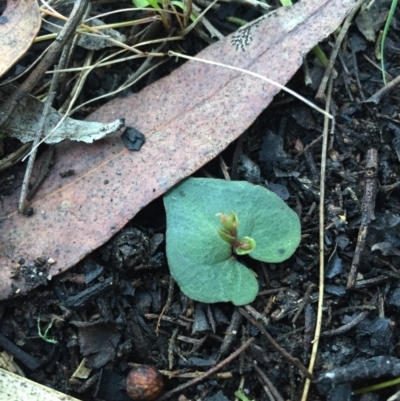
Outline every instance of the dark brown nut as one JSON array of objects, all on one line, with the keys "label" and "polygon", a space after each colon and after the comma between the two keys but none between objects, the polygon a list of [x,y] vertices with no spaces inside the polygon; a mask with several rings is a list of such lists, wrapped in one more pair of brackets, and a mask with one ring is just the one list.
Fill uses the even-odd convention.
[{"label": "dark brown nut", "polygon": [[126,390],[129,397],[135,401],[152,401],[157,399],[161,395],[164,385],[162,376],[156,368],[152,366],[141,365],[134,368],[128,374],[126,381]]}]

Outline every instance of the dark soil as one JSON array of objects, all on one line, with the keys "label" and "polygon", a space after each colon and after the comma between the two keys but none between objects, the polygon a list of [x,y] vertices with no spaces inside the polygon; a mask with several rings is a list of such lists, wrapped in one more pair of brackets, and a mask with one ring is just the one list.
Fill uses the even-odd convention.
[{"label": "dark soil", "polygon": [[[235,391],[242,390],[249,400],[300,400],[305,377],[265,335],[265,329],[279,346],[308,368],[316,323],[319,279],[319,218],[322,116],[285,94],[280,94],[247,132],[221,155],[231,177],[265,186],[279,195],[298,213],[302,224],[302,242],[292,258],[278,265],[250,261],[259,281],[260,293],[252,305],[238,308],[230,304],[202,304],[188,299],[171,280],[164,251],[165,214],[161,198],[150,204],[120,233],[74,268],[25,296],[0,302],[0,348],[9,352],[28,378],[82,400],[122,401],[128,399],[124,387],[125,377],[134,364],[154,365],[164,374],[165,391],[169,391],[210,369],[236,351],[250,338],[256,339],[248,348],[216,374],[173,394],[171,400],[233,401]],[[377,104],[363,102],[383,86],[381,73],[369,60],[375,60],[374,46],[353,26],[335,66],[339,77],[334,81],[331,112],[336,116],[336,131],[330,136],[326,163],[324,240],[325,286],[322,332],[309,400],[385,400],[397,391],[393,387],[364,395],[351,395],[352,390],[388,380],[400,374],[399,338],[400,284],[400,192],[399,187],[400,129],[398,92],[394,91]],[[304,71],[299,71],[288,86],[313,100],[323,69],[311,54],[306,61],[314,84],[304,86]],[[399,76],[399,36],[397,11],[390,31],[385,55],[387,72],[393,77]],[[223,12],[249,19],[241,6],[224,6],[210,19],[226,34],[232,26],[220,18]],[[224,178],[219,158],[205,166],[197,175]],[[184,46],[193,54],[206,44],[193,35]],[[356,284],[352,289],[346,289],[352,265],[357,264]],[[85,91],[91,97],[101,79],[93,75]],[[85,377],[74,373],[82,362],[90,370]],[[164,66],[149,81],[169,72]],[[39,338],[38,326],[43,333],[51,322],[46,338]],[[127,74],[134,64],[128,64],[120,71]],[[328,55],[331,49],[326,42],[322,47]],[[6,197],[6,180],[0,192]],[[36,261],[39,270],[47,261]],[[367,165],[367,155],[372,155],[371,165]],[[146,83],[142,82],[133,89],[138,90]],[[326,376],[326,371],[341,368]],[[10,176],[13,170],[8,170],[3,177]],[[359,236],[360,226],[366,237]],[[14,141],[5,144],[13,148]]]}]

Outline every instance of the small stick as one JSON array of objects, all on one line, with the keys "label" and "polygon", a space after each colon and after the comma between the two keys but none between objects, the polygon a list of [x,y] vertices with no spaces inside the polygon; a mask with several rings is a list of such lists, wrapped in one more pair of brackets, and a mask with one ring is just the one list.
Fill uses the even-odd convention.
[{"label": "small stick", "polygon": [[[254,360],[253,362],[253,367],[259,376],[260,380],[268,389],[271,394],[272,392],[272,394],[274,398],[273,399],[277,401],[284,401],[284,400],[279,393],[273,384],[265,374],[260,368]],[[265,386],[264,389],[266,390]]]},{"label": "small stick", "polygon": [[278,288],[272,289],[260,291],[257,296],[261,296],[266,295],[278,293],[282,291],[282,292],[288,289],[288,287],[280,287]]},{"label": "small stick", "polygon": [[320,135],[307,145],[304,148],[304,149],[295,155],[295,159],[299,158],[303,153],[307,151],[313,146],[318,143],[323,139],[323,135]]},{"label": "small stick", "polygon": [[21,349],[11,341],[0,333],[0,346],[6,351],[13,355],[15,359],[19,360],[22,363],[30,370],[33,371],[39,368],[41,364],[40,361]]},{"label": "small stick", "polygon": [[287,360],[298,368],[305,376],[311,380],[313,380],[313,376],[301,362],[298,358],[293,357],[277,343],[261,324],[248,314],[244,309],[240,308],[240,313],[253,325],[258,328],[263,335],[264,335],[274,348],[284,356]]},{"label": "small stick", "polygon": [[365,96],[363,92],[362,87],[359,76],[359,72],[357,60],[356,53],[352,45],[351,47],[351,51],[353,63],[354,74],[359,93],[362,101],[365,101]]},{"label": "small stick", "polygon": [[315,315],[313,309],[310,304],[307,304],[305,308],[304,319],[305,323],[303,341],[303,363],[306,364],[310,353],[311,348],[312,344],[313,334],[315,330],[315,324],[316,320]]},{"label": "small stick", "polygon": [[[50,86],[48,97],[44,106],[36,137],[32,145],[32,151],[31,151],[22,186],[19,204],[19,211],[24,214],[26,202],[28,194],[28,188],[38,148],[38,145],[44,131],[47,118],[51,108],[61,77],[60,73],[55,73]],[[86,7],[86,0],[75,0],[74,8],[71,13],[71,17],[65,25],[59,36],[60,40],[64,37],[68,37],[68,40],[78,24]],[[42,63],[40,63],[36,69],[31,75],[11,97],[10,104],[15,100],[15,106],[19,99],[18,94],[22,96],[27,92],[25,87],[22,91],[21,88],[30,79],[32,75],[35,75],[35,71],[40,69]],[[65,42],[63,52],[60,61],[56,69],[63,68],[67,60],[68,50],[69,49],[68,42]],[[52,52],[50,50],[42,61],[43,62],[47,56]],[[30,89],[32,89],[35,84],[32,82]],[[14,100],[12,100],[14,95],[16,96]],[[13,109],[11,108],[10,115]],[[67,34],[71,31],[70,35]]]},{"label": "small stick", "polygon": [[368,103],[369,102],[377,104],[379,104],[380,100],[389,93],[400,85],[400,75],[399,75],[390,82],[388,83],[382,88],[365,101]]},{"label": "small stick", "polygon": [[[161,320],[184,327],[188,330],[191,324],[190,322],[185,322],[181,319],[176,318],[168,316],[162,315],[161,316]],[[145,317],[148,319],[159,319],[160,315],[154,314],[145,314]]]},{"label": "small stick", "polygon": [[31,200],[40,186],[43,181],[50,170],[50,167],[53,160],[54,152],[54,145],[50,145],[48,149],[46,150],[40,166],[38,176],[35,183],[32,186],[29,191],[26,199]]},{"label": "small stick", "polygon": [[174,287],[175,283],[174,279],[170,276],[168,288],[168,294],[166,302],[159,316],[159,318],[157,322],[156,329],[155,331],[157,336],[158,336],[162,317],[169,309],[172,303],[173,299],[174,291]]},{"label": "small stick", "polygon": [[261,320],[266,327],[268,327],[269,323],[269,318],[268,318],[263,314],[260,313],[251,306],[249,305],[245,305],[245,308],[248,313],[253,317],[258,320]]},{"label": "small stick", "polygon": [[209,370],[201,375],[169,391],[159,398],[157,401],[163,401],[168,399],[175,394],[204,380],[220,370],[227,365],[237,357],[243,352],[255,341],[255,337],[251,337],[240,347],[228,357],[222,361],[214,367]]},{"label": "small stick", "polygon": [[231,178],[228,171],[229,169],[221,155],[219,155],[218,158],[221,170],[223,174],[225,180],[230,181],[231,179]]},{"label": "small stick", "polygon": [[350,89],[350,73],[344,60],[341,54],[339,52],[338,54],[338,58],[342,66],[342,69],[344,73],[343,75],[345,88],[347,93],[347,95],[351,102],[355,101],[354,100],[354,97]]},{"label": "small stick", "polygon": [[326,337],[342,334],[348,331],[354,327],[359,323],[365,319],[370,313],[370,311],[366,311],[362,312],[355,318],[350,322],[336,329],[335,329],[321,333],[321,336]]},{"label": "small stick", "polygon": [[[327,118],[324,119],[323,134],[323,139],[321,151],[320,191],[319,212],[319,256],[318,303],[315,326],[315,332],[312,344],[309,366],[309,371],[312,375],[317,358],[323,315],[324,294],[325,284],[325,260],[324,256],[325,242],[325,229],[324,225],[325,207],[325,195],[326,189],[325,185],[326,173],[326,160],[328,148],[328,140],[329,122]],[[328,82],[328,86],[326,102],[326,110],[330,110],[331,104],[333,85],[333,77],[331,77]],[[308,398],[308,394],[311,384],[311,380],[307,378],[305,381],[301,398],[301,401],[306,401]],[[331,134],[334,134],[334,119],[331,128]]]},{"label": "small stick", "polygon": [[331,75],[334,64],[339,50],[343,40],[356,14],[361,6],[364,2],[364,0],[357,0],[357,1],[353,8],[346,18],[342,26],[341,25],[341,30],[336,40],[335,45],[332,51],[327,68],[326,69],[317,93],[315,97],[316,99],[321,100],[325,99],[325,92],[328,82],[329,78]]},{"label": "small stick", "polygon": [[332,316],[335,316],[347,313],[352,313],[358,311],[373,311],[377,309],[378,308],[374,305],[357,305],[359,306],[355,306],[345,307],[332,313]]},{"label": "small stick", "polygon": [[178,335],[179,329],[179,327],[176,327],[174,330],[172,335],[169,341],[168,348],[168,369],[171,370],[172,370],[174,363],[174,354],[175,342]]},{"label": "small stick", "polygon": [[366,244],[366,239],[368,231],[368,227],[370,222],[375,219],[374,208],[375,210],[375,200],[377,189],[378,159],[378,154],[376,149],[368,149],[366,157],[365,179],[364,190],[364,195],[362,203],[362,212],[361,223],[358,235],[356,248],[348,278],[346,289],[353,289],[356,283],[357,273],[361,258],[361,256]]},{"label": "small stick", "polygon": [[364,289],[370,287],[375,287],[380,284],[385,282],[390,281],[390,277],[388,275],[389,272],[385,272],[385,276],[381,276],[370,278],[371,279],[358,280],[355,285],[354,289],[361,290],[359,289]]},{"label": "small stick", "polygon": [[[51,109],[51,105],[55,97],[56,93],[55,89],[58,84],[59,80],[59,74],[57,74],[53,77],[50,89],[49,94],[45,103],[41,117],[38,129],[36,133],[36,137],[32,144],[32,150],[30,154],[23,181],[21,191],[18,208],[20,213],[24,213],[29,190],[29,183],[31,176],[38,149],[38,144],[42,135],[43,134],[47,118]],[[36,191],[37,187],[33,190]]]},{"label": "small stick", "polygon": [[304,296],[295,315],[292,320],[292,324],[295,324],[296,321],[307,304],[309,303],[310,299],[311,292],[315,286],[312,282],[308,287]]},{"label": "small stick", "polygon": [[241,315],[237,307],[235,307],[234,311],[231,317],[231,320],[227,329],[226,330],[224,338],[220,348],[218,351],[216,358],[217,361],[228,351],[233,341],[236,337],[236,335],[239,329],[242,319]]},{"label": "small stick", "polygon": [[18,149],[16,151],[5,157],[0,160],[0,172],[9,168],[16,164],[28,153],[31,146],[30,142],[24,144]]}]

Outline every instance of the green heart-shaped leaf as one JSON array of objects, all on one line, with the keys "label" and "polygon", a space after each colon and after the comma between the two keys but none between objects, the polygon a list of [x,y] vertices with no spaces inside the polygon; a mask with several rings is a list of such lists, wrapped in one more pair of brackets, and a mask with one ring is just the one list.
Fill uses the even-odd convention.
[{"label": "green heart-shaped leaf", "polygon": [[167,219],[166,248],[169,265],[172,275],[184,293],[194,300],[209,303],[230,301],[237,305],[247,304],[254,300],[258,291],[258,284],[254,274],[237,260],[230,244],[220,237],[221,223],[219,216],[235,213],[238,219],[237,240],[248,238],[255,241],[255,247],[249,254],[253,259],[273,263],[280,262],[290,257],[300,243],[300,223],[297,214],[286,205],[277,195],[261,186],[254,185],[244,181],[230,181],[201,178],[189,178],[167,193],[164,197]]}]

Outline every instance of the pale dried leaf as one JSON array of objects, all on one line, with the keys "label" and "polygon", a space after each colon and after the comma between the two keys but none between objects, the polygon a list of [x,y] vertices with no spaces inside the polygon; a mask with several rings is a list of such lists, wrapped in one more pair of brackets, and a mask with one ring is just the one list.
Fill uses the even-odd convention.
[{"label": "pale dried leaf", "polygon": [[[27,95],[20,100],[9,119],[2,125],[2,131],[24,143],[33,141],[37,134],[44,104],[33,96]],[[107,135],[116,131],[123,127],[124,123],[123,119],[119,119],[107,124],[76,120],[67,117],[62,123],[59,128],[44,141],[50,144],[58,143],[66,139],[88,143],[101,139]],[[61,119],[62,115],[52,108],[46,120],[45,129],[46,135],[51,132]],[[0,87],[0,104],[0,108],[2,105],[2,100],[7,98],[16,88],[10,83]]]}]

